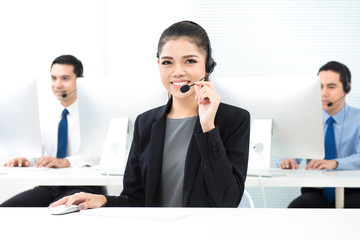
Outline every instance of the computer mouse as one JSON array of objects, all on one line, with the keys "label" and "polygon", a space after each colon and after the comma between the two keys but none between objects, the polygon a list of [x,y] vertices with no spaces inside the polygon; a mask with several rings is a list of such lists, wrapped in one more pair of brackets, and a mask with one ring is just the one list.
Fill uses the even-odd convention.
[{"label": "computer mouse", "polygon": [[77,205],[70,205],[69,207],[65,207],[65,205],[60,205],[55,207],[49,208],[49,210],[50,214],[55,215],[61,215],[76,212],[80,211],[79,206]]}]

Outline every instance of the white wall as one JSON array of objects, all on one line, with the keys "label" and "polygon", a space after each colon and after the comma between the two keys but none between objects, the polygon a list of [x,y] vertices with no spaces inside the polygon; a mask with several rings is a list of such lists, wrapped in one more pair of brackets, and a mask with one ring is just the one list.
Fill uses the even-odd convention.
[{"label": "white wall", "polygon": [[105,22],[104,9],[104,4],[102,0],[69,0],[57,1],[35,0],[28,1],[24,0],[6,0],[0,2],[1,40],[0,45],[1,59],[0,61],[2,74],[21,74],[27,76],[32,76],[49,72],[52,60],[58,56],[64,54],[73,54],[83,61],[86,74],[103,74],[105,69],[105,57],[104,26]]}]

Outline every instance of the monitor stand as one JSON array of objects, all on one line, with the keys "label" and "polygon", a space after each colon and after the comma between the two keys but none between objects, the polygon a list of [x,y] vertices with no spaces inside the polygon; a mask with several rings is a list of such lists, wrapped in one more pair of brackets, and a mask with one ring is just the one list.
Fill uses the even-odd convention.
[{"label": "monitor stand", "polygon": [[100,173],[107,175],[123,175],[126,163],[127,155],[127,141],[129,132],[128,128],[129,118],[125,117],[113,117],[110,121],[108,130],[100,162]]},{"label": "monitor stand", "polygon": [[272,119],[253,119],[251,127],[250,136],[249,154],[248,169],[248,175],[258,175],[260,174],[265,176],[269,171],[270,169],[270,158],[271,146],[272,124]]}]

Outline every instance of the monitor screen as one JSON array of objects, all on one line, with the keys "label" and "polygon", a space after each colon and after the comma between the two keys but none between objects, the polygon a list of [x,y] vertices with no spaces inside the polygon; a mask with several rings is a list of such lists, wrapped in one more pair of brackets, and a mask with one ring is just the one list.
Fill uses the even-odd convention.
[{"label": "monitor screen", "polygon": [[103,78],[79,78],[77,81],[77,87],[79,107],[79,115],[81,138],[81,154],[100,156],[102,155],[111,119],[115,117],[122,117],[129,118],[129,126],[127,144],[127,148],[131,144],[134,122],[137,116],[147,110],[166,104],[167,98],[167,93],[162,86],[158,86],[161,81],[153,82],[155,81],[142,82],[140,86],[138,82],[115,79]]},{"label": "monitor screen", "polygon": [[[324,158],[324,143],[322,119],[321,94],[320,81],[317,76],[299,76],[263,77],[242,77],[223,79],[217,79],[213,80],[215,87],[222,98],[222,102],[234,105],[245,109],[250,112],[252,123],[254,119],[272,119],[271,140],[271,147],[270,154],[272,158],[292,157],[295,158]],[[254,130],[251,130],[251,138],[253,134]],[[251,152],[254,146],[250,146]]]},{"label": "monitor screen", "polygon": [[15,157],[37,157],[41,156],[41,136],[39,119],[38,102],[36,80],[26,81],[19,83],[19,79],[8,79],[8,84],[2,85],[2,92],[0,96],[0,110],[1,114],[0,121],[0,159],[6,161]]}]

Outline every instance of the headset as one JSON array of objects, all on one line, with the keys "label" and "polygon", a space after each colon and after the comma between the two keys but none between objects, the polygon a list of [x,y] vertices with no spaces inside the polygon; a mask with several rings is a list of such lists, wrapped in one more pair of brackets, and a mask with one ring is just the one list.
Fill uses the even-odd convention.
[{"label": "headset", "polygon": [[[202,78],[198,81],[201,81],[205,79],[205,81],[207,80],[206,78],[213,72],[215,67],[217,64],[214,60],[211,53],[212,53],[212,49],[211,47],[210,40],[205,30],[198,24],[194,22],[190,21],[183,21],[192,24],[199,27],[200,28],[204,31],[206,36],[208,48],[207,50],[208,50],[205,66],[207,74]],[[190,85],[184,85],[180,88],[180,92],[185,93],[190,90],[190,87],[194,86],[195,83],[194,83]]]},{"label": "headset", "polygon": [[[343,97],[344,99],[349,92],[350,92],[351,88],[350,81],[350,77],[351,75],[347,73],[347,67],[343,64],[335,61],[331,61],[326,64],[319,69],[319,73],[321,71],[325,71],[330,70],[334,71],[340,74],[340,82],[341,82],[343,86],[343,90],[345,93],[343,96],[336,100],[327,104],[328,107],[331,107],[334,103],[340,101]],[[330,65],[331,67],[328,66]]]},{"label": "headset", "polygon": [[215,67],[217,64],[213,58],[212,55],[212,50],[209,37],[208,36],[205,30],[198,24],[192,21],[183,21],[197,26],[201,28],[205,32],[208,45],[208,52],[206,62],[206,71],[207,73],[211,73],[213,72]]},{"label": "headset", "polygon": [[215,67],[217,64],[213,58],[212,55],[212,50],[210,42],[210,40],[207,34],[206,35],[206,36],[208,44],[208,52],[206,62],[206,70],[208,73],[212,73],[213,72]]},{"label": "headset", "polygon": [[217,64],[213,58],[212,55],[212,49],[210,44],[210,40],[208,36],[207,35],[208,45],[208,53],[206,61],[206,70],[208,73],[212,73],[214,71],[215,67]]},{"label": "headset", "polygon": [[350,80],[348,75],[346,69],[345,65],[341,63],[342,69],[343,67],[343,71],[345,78],[345,84],[343,84],[343,88],[345,93],[349,93],[351,89]]}]

